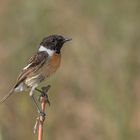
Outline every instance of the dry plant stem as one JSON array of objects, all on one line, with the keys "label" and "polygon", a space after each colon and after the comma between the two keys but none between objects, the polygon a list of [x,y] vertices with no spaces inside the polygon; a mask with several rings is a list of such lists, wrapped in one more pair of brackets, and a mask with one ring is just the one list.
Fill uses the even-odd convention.
[{"label": "dry plant stem", "polygon": [[[45,115],[44,117],[40,115],[39,121],[38,132],[38,140],[42,140],[43,134],[43,124],[45,119]],[[46,114],[45,113],[46,103],[46,97],[44,96],[45,97],[41,97],[41,107],[42,113]]]},{"label": "dry plant stem", "polygon": [[42,140],[43,136],[43,124],[45,120],[45,116],[46,104],[47,103],[50,105],[48,98],[48,97],[47,93],[50,87],[50,85],[46,86],[48,87],[43,87],[42,90],[42,94],[40,98],[41,104],[41,111],[40,115],[38,119],[39,124],[38,125],[38,140]]}]

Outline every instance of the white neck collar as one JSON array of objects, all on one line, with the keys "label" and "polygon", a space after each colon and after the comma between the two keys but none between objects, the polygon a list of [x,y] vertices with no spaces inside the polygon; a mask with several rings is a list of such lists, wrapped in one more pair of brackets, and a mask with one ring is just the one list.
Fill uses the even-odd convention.
[{"label": "white neck collar", "polygon": [[48,53],[50,57],[51,56],[55,53],[55,50],[47,49],[46,47],[42,46],[40,46],[38,51],[40,52],[44,51]]}]

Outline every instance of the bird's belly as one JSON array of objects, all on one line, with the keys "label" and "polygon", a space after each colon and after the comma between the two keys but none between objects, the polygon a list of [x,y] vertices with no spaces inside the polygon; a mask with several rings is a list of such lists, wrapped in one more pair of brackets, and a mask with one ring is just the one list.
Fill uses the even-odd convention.
[{"label": "bird's belly", "polygon": [[55,71],[59,68],[60,64],[61,58],[60,54],[54,54],[44,65],[41,70],[41,72],[44,77],[48,77],[49,76],[55,72],[57,72]]},{"label": "bird's belly", "polygon": [[42,80],[43,82],[44,78],[42,75],[38,74],[34,75],[31,75],[33,76],[29,77],[25,80],[25,84],[29,87],[31,87],[35,85],[38,85]]}]

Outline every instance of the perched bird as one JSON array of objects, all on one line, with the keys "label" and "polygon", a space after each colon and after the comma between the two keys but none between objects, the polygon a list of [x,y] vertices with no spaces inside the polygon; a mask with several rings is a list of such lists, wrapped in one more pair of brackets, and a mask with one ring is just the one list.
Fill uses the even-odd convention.
[{"label": "perched bird", "polygon": [[60,65],[61,57],[61,49],[66,42],[71,40],[73,39],[64,38],[63,36],[59,35],[51,35],[49,36],[44,38],[40,44],[38,49],[34,56],[32,56],[29,60],[28,64],[23,68],[20,74],[17,79],[16,83],[9,93],[4,97],[2,99],[0,102],[1,103],[3,103],[12,93],[17,92],[21,92],[27,88],[31,89],[30,90],[30,96],[32,96],[34,91],[42,81],[46,79],[58,69]]}]

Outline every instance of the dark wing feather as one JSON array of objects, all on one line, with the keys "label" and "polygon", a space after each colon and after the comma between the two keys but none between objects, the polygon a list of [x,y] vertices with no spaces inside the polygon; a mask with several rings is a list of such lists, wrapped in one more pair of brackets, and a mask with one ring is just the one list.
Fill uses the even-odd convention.
[{"label": "dark wing feather", "polygon": [[41,51],[43,52],[37,52],[34,56],[30,58],[28,63],[26,67],[24,68],[23,69],[17,80],[17,82],[15,86],[16,87],[23,81],[24,81],[29,74],[36,71],[42,67],[46,61],[48,56],[47,52]]}]

